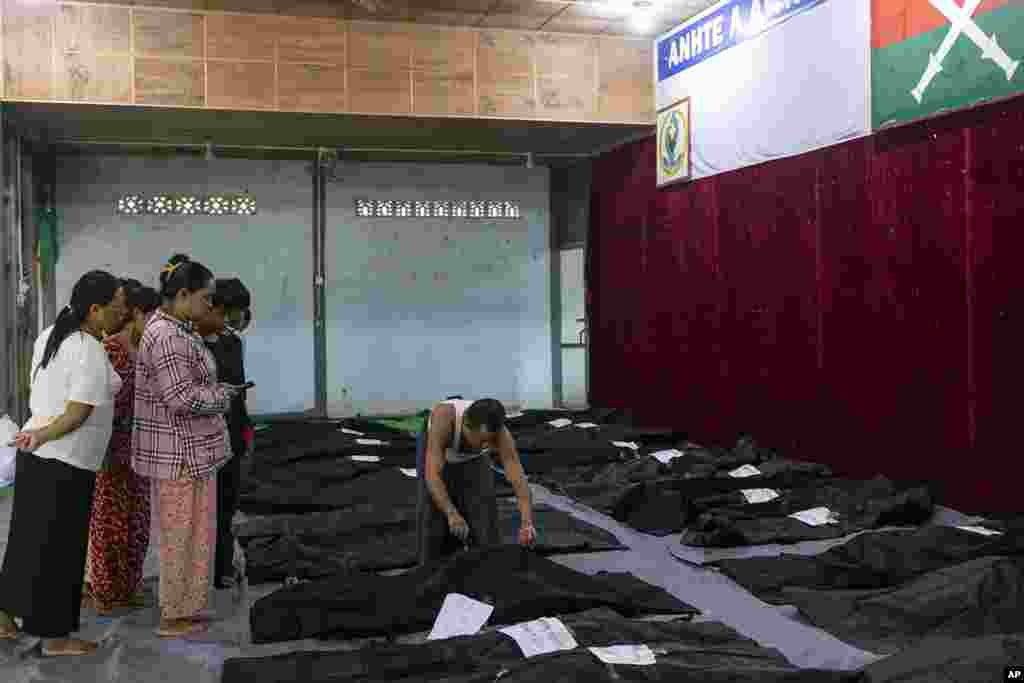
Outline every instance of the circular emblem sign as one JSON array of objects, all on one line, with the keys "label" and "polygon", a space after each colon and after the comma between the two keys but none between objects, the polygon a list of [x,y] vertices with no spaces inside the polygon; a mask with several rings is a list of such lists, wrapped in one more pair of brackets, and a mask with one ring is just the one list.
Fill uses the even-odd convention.
[{"label": "circular emblem sign", "polygon": [[685,170],[688,150],[686,142],[688,138],[686,126],[687,122],[684,116],[678,111],[671,111],[664,117],[659,134],[659,160],[663,174],[670,177],[678,175]]}]

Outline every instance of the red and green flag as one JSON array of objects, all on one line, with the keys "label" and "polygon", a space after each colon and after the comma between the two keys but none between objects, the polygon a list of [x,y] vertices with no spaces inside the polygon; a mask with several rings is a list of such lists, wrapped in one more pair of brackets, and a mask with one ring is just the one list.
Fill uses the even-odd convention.
[{"label": "red and green flag", "polygon": [[969,107],[990,100],[1024,92],[1024,0],[872,0],[872,116],[874,129],[915,120],[945,111]]}]

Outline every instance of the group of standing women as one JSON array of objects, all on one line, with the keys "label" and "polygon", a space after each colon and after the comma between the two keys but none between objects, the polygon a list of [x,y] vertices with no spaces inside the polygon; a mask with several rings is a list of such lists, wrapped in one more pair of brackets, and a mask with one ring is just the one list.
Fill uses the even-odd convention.
[{"label": "group of standing women", "polygon": [[70,637],[78,629],[81,605],[91,602],[99,613],[144,605],[140,590],[152,519],[155,515],[160,538],[159,637],[180,637],[203,629],[212,616],[208,610],[210,579],[219,588],[230,582],[234,544],[229,523],[237,505],[241,456],[251,445],[252,431],[244,405],[245,385],[241,341],[235,334],[249,323],[249,294],[237,279],[215,280],[209,268],[178,254],[160,272],[160,292],[100,270],[88,272],[73,287],[70,303],[36,341],[32,364],[31,417],[14,439],[18,449],[10,530],[0,578],[0,639],[16,639],[21,632],[40,638],[43,655],[82,655],[96,652],[97,643]]}]

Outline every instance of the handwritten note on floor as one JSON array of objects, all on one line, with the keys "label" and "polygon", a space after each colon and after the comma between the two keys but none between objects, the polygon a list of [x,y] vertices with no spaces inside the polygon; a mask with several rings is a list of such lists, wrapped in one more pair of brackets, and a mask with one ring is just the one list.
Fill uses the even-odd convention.
[{"label": "handwritten note on floor", "polygon": [[620,645],[604,647],[593,647],[587,648],[603,662],[609,664],[632,665],[652,665],[656,663],[654,652],[646,645]]},{"label": "handwritten note on floor", "polygon": [[519,646],[525,657],[530,657],[565,650],[571,650],[576,648],[577,644],[571,633],[558,618],[544,618],[522,623],[509,627],[501,629],[500,632],[513,638]]},{"label": "handwritten note on floor", "polygon": [[779,497],[778,492],[772,489],[764,488],[759,488],[755,489],[745,489],[741,491],[747,502],[752,504],[768,502]]},{"label": "handwritten note on floor", "polygon": [[836,522],[835,515],[826,507],[818,507],[791,514],[789,517],[796,519],[812,526],[818,526]]},{"label": "handwritten note on floor", "polygon": [[669,450],[665,450],[650,454],[660,462],[664,464],[669,464],[671,460],[685,455],[680,451],[676,449]]},{"label": "handwritten note on floor", "polygon": [[427,640],[444,639],[464,635],[473,635],[478,633],[493,613],[494,607],[457,593],[451,593],[446,596]]},{"label": "handwritten note on floor", "polygon": [[744,465],[729,472],[729,476],[736,478],[742,478],[746,477],[757,476],[762,472],[752,465]]}]

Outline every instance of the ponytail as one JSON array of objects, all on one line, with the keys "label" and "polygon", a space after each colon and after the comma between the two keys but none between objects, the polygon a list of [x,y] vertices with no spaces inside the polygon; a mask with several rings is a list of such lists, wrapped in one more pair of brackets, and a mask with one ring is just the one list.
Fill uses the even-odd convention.
[{"label": "ponytail", "polygon": [[75,331],[81,328],[87,317],[91,306],[96,305],[105,306],[111,303],[122,282],[106,271],[95,270],[87,273],[80,278],[72,290],[71,302],[59,313],[47,341],[41,361],[35,370],[33,376],[46,367],[58,351],[63,341]]}]

